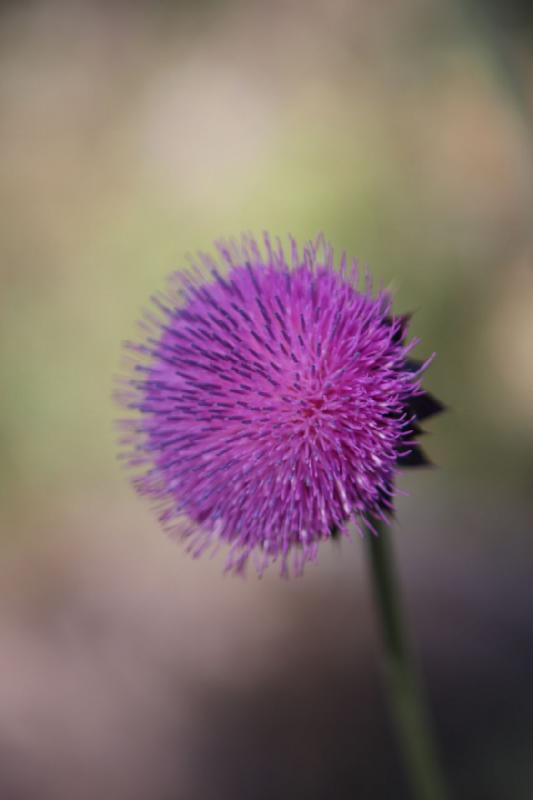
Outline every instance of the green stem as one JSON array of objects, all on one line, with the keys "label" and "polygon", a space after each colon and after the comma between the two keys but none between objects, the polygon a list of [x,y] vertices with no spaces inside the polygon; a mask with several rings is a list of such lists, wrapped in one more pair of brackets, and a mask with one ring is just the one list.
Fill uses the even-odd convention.
[{"label": "green stem", "polygon": [[411,785],[413,796],[417,800],[447,800],[447,793],[435,749],[425,706],[422,697],[408,642],[399,601],[399,594],[389,533],[384,525],[377,526],[378,534],[367,533],[374,591],[380,619],[384,644],[386,673],[392,711],[407,772]]}]

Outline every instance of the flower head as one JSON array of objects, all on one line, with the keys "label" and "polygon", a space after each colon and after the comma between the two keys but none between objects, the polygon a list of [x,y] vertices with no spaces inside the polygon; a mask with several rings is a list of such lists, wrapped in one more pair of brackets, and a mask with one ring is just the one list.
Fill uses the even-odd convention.
[{"label": "flower head", "polygon": [[344,256],[335,270],[332,251],[322,238],[299,251],[292,239],[288,259],[279,241],[275,247],[266,235],[262,250],[253,238],[217,245],[218,260],[202,253],[188,270],[172,275],[165,293],[152,298],[154,311],[144,314],[142,343],[125,343],[131,358],[128,377],[121,381],[120,401],[136,414],[121,421],[123,456],[136,471],[134,487],[157,503],[162,524],[185,541],[194,555],[222,543],[229,547],[228,568],[240,572],[252,554],[260,572],[271,560],[279,560],[286,574],[291,560],[294,572],[300,572],[305,562],[316,557],[319,542],[345,531],[350,519],[358,525],[392,513],[396,468],[426,462],[414,438],[419,431],[417,421],[441,409],[440,404],[420,387],[420,376],[427,363],[408,358],[417,340],[406,343],[408,316],[392,316],[390,295],[381,289],[374,296],[368,272],[360,290],[356,263],[348,265]]}]

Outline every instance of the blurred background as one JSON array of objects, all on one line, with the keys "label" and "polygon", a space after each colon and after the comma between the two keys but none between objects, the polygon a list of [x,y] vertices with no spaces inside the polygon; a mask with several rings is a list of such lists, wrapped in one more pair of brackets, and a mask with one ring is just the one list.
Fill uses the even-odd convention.
[{"label": "blurred background", "polygon": [[366,572],[364,541],[326,547],[303,579],[283,582],[273,569],[263,580],[223,578],[221,559],[193,562],[161,533],[150,509],[134,495],[116,460],[112,385],[123,339],[133,336],[140,309],[190,251],[247,229],[308,239],[323,231],[336,248],[356,256],[395,292],[398,312],[414,310],[413,333],[424,340],[417,354],[439,353],[425,384],[452,407],[447,415],[432,421],[426,447],[440,468],[404,476],[394,536],[404,593],[454,798],[528,800],[533,796],[533,649],[532,624],[533,492],[533,14],[528,2],[425,0],[294,0],[263,2],[18,1],[0,5],[0,449],[0,797],[4,800],[223,800],[227,798],[408,798],[383,692],[379,642]]}]

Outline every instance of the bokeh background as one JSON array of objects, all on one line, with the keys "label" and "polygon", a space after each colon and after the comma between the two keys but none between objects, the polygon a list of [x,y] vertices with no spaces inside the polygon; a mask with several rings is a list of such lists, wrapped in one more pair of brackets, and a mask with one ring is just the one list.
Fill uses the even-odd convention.
[{"label": "bokeh background", "polygon": [[527,2],[319,0],[192,2],[20,2],[0,6],[0,448],[0,797],[4,800],[163,800],[408,798],[382,688],[379,642],[366,572],[364,541],[326,547],[303,579],[283,583],[275,572],[243,581],[221,576],[223,560],[193,562],[161,534],[149,508],[135,497],[116,460],[112,385],[123,339],[133,336],[140,309],[189,252],[244,229],[310,239],[322,230],[337,248],[358,256],[396,295],[397,311],[416,311],[412,331],[423,339],[419,355],[439,351],[425,384],[451,406],[449,414],[434,420],[426,444],[439,469],[405,475],[394,536],[406,602],[455,799],[528,800],[533,796],[532,583],[533,525],[533,15]]}]

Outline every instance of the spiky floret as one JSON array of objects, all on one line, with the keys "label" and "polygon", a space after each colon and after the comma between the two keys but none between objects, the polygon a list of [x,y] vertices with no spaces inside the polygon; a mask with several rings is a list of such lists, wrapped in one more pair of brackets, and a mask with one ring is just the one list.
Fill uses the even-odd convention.
[{"label": "spiky floret", "polygon": [[420,374],[429,362],[414,362],[407,357],[417,340],[405,344],[408,317],[392,317],[390,295],[381,289],[374,296],[368,272],[361,290],[355,261],[348,266],[345,256],[335,270],[332,250],[321,237],[301,250],[290,240],[290,258],[265,235],[262,249],[252,237],[217,245],[218,260],[201,253],[188,270],[171,275],[166,292],[152,298],[154,311],[144,314],[142,343],[125,343],[130,355],[127,377],[122,379],[119,400],[135,413],[121,421],[123,457],[136,471],[134,487],[157,503],[162,524],[185,540],[194,556],[220,543],[229,546],[228,569],[242,571],[251,554],[260,572],[273,560],[279,560],[285,575],[291,558],[294,571],[299,574],[305,562],[316,557],[319,542],[345,530],[350,519],[359,524],[392,512],[395,473],[399,463],[423,458],[414,441],[417,415],[414,403],[436,402],[420,388]]}]

